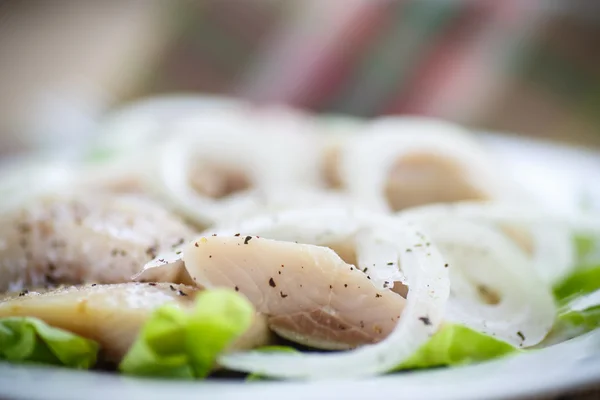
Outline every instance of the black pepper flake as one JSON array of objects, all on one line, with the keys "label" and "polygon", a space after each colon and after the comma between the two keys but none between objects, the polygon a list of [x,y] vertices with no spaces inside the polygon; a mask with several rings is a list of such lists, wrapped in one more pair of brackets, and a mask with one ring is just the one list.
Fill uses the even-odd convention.
[{"label": "black pepper flake", "polygon": [[382,297],[383,296],[377,293],[375,297],[378,298]]},{"label": "black pepper flake", "polygon": [[178,290],[178,295],[181,296],[188,296],[186,293],[181,290]]},{"label": "black pepper flake", "polygon": [[170,285],[170,289],[173,291],[177,291],[177,289],[172,285]]},{"label": "black pepper flake", "polygon": [[217,235],[216,233],[211,235],[214,237],[218,236]]},{"label": "black pepper flake", "polygon": [[426,316],[423,317],[419,317],[419,320],[424,323],[423,324],[427,326],[431,325],[431,323],[430,319]]},{"label": "black pepper flake", "polygon": [[95,283],[90,285],[93,287],[97,286],[97,284]]},{"label": "black pepper flake", "polygon": [[445,266],[443,267],[448,268],[449,266],[449,264],[447,263],[443,265]]},{"label": "black pepper flake", "polygon": [[248,244],[248,242],[253,238],[250,236],[246,236],[244,240],[244,244]]},{"label": "black pepper flake", "polygon": [[151,282],[147,284],[150,286],[156,286],[156,283]]},{"label": "black pepper flake", "polygon": [[199,247],[198,243],[196,241],[194,244],[195,247]]},{"label": "black pepper flake", "polygon": [[389,266],[394,265],[394,262],[388,262],[387,265]]},{"label": "black pepper flake", "polygon": [[281,271],[278,271],[278,274],[281,275]]},{"label": "black pepper flake", "polygon": [[19,295],[20,297],[23,296],[27,295],[29,292],[28,290],[24,290],[20,292]]},{"label": "black pepper flake", "polygon": [[525,337],[523,333],[520,331],[518,331],[517,334],[521,339],[523,341],[525,341]]},{"label": "black pepper flake", "polygon": [[368,270],[368,267],[367,267],[363,269],[363,271],[365,274]]},{"label": "black pepper flake", "polygon": [[281,264],[281,268],[284,268],[284,264]]},{"label": "black pepper flake", "polygon": [[237,233],[233,236],[238,237],[242,234],[238,233]]},{"label": "black pepper flake", "polygon": [[212,255],[209,255],[209,258],[212,258]]},{"label": "black pepper flake", "polygon": [[49,284],[53,285],[56,284],[56,281],[52,275],[48,274],[47,273],[44,277],[45,281]]},{"label": "black pepper flake", "polygon": [[350,270],[353,271],[355,269],[352,267],[350,267]]},{"label": "black pepper flake", "polygon": [[329,285],[329,288],[332,289],[334,287],[331,285]]},{"label": "black pepper flake", "polygon": [[348,284],[344,284],[344,287],[347,288],[348,286]]},{"label": "black pepper flake", "polygon": [[370,280],[372,278],[369,276],[366,277]]},{"label": "black pepper flake", "polygon": [[268,280],[270,281],[268,282],[271,287],[276,287],[276,284],[273,278],[272,277]]},{"label": "black pepper flake", "polygon": [[283,293],[284,292],[280,291],[280,295],[283,299],[284,298],[288,297],[288,295]]},{"label": "black pepper flake", "polygon": [[234,286],[236,287],[234,288],[237,293],[239,291],[239,287],[238,286]]}]

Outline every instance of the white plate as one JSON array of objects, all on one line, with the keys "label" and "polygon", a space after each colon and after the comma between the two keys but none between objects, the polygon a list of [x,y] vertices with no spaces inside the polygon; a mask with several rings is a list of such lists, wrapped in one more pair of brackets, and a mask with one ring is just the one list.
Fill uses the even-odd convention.
[{"label": "white plate", "polygon": [[[74,371],[64,369],[20,366],[0,363],[0,398],[47,399],[151,399],[158,398],[181,399],[193,397],[200,399],[314,399],[365,399],[379,397],[389,399],[506,399],[554,394],[600,384],[600,329],[585,336],[545,349],[482,364],[457,368],[412,372],[361,380],[306,383],[292,382],[258,382],[250,383],[223,381],[203,382],[179,382],[126,378],[114,374]],[[530,140],[511,138],[499,135],[484,135],[483,139],[506,164],[517,181],[532,191],[547,207],[564,211],[579,207],[582,201],[595,210],[600,209],[600,155],[594,152]]]}]

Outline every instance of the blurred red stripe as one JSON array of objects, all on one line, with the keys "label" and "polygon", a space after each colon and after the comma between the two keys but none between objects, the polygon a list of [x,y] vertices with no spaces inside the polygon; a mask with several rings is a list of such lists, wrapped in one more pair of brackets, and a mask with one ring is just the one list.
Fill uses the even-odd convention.
[{"label": "blurred red stripe", "polygon": [[383,23],[388,16],[389,4],[378,1],[374,1],[355,13],[338,32],[338,38],[327,51],[323,51],[323,55],[313,67],[312,74],[307,76],[307,81],[305,87],[304,96],[295,99],[295,104],[314,109],[324,109],[349,78],[354,66],[363,57]]},{"label": "blurred red stripe", "polygon": [[[365,15],[371,15],[388,4],[390,0],[342,0],[334,1],[308,0],[301,3],[293,3],[297,6],[291,9],[292,13],[272,33],[248,74],[243,77],[236,91],[239,95],[257,101],[278,102],[296,105],[308,105],[317,97],[316,92],[324,92],[319,86],[328,83],[326,78],[320,78],[323,74],[332,76],[344,58],[344,54],[351,54],[349,43],[353,44],[362,33],[352,33]],[[336,67],[327,67],[332,62]]]},{"label": "blurred red stripe", "polygon": [[[493,15],[494,6],[489,7],[490,2],[465,2],[463,6],[464,10],[453,24],[453,29],[445,33],[433,47],[422,63],[397,97],[392,100],[384,109],[385,114],[403,113],[408,114],[428,114],[430,111],[429,107],[433,102],[442,82],[456,78],[459,66],[465,57],[469,56],[470,48],[468,41],[475,35],[477,30],[484,26]],[[469,88],[465,87],[463,93],[468,93]],[[471,64],[469,68],[473,70],[477,67]],[[503,2],[495,2],[496,7]],[[457,96],[457,100],[463,96]]]}]

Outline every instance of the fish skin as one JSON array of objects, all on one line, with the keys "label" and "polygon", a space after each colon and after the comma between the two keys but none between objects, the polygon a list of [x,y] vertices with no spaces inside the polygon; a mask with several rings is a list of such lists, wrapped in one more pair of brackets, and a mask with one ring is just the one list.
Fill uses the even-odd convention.
[{"label": "fish skin", "polygon": [[342,260],[334,251],[326,247],[242,236],[237,237],[211,236],[198,239],[183,249],[183,257],[187,271],[197,286],[204,287],[227,287],[238,291],[246,296],[259,312],[268,315],[269,328],[281,336],[301,344],[322,349],[348,349],[382,340],[392,331],[401,315],[405,302],[404,298],[388,289],[379,289],[369,280],[368,275]]},{"label": "fish skin", "polygon": [[[65,287],[41,293],[31,292],[16,294],[0,301],[0,318],[5,317],[23,316],[39,318],[48,324],[96,341],[101,345],[103,362],[116,363],[120,361],[137,337],[142,326],[157,308],[166,304],[186,310],[191,309],[199,289],[185,285],[165,283],[130,283],[118,284],[74,286]],[[230,349],[235,350],[249,349],[270,343],[271,336],[264,316],[257,314],[254,322],[250,329],[233,343]]]},{"label": "fish skin", "polygon": [[[53,195],[42,197],[0,216],[0,292],[57,284],[104,283],[117,283],[130,281],[132,276],[147,262],[160,252],[169,250],[193,236],[194,231],[173,215],[151,200],[142,197],[110,194],[91,193],[84,195],[59,196]],[[164,276],[165,282],[175,278]]]}]

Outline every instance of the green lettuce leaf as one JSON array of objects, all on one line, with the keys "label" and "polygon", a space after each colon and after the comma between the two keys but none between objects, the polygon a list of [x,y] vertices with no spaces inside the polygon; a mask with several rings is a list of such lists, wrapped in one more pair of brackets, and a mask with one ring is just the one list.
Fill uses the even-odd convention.
[{"label": "green lettuce leaf", "polygon": [[168,304],[156,310],[143,327],[137,339],[118,367],[123,373],[131,375],[190,379],[206,377],[214,367],[217,356],[249,328],[254,317],[254,309],[247,299],[233,291],[222,289],[216,289],[199,293],[192,311],[188,312]]},{"label": "green lettuce leaf", "polygon": [[597,238],[587,235],[577,234],[573,236],[573,241],[575,249],[577,260],[584,260],[587,256],[591,254],[595,247],[596,246]]},{"label": "green lettuce leaf", "polygon": [[582,310],[571,310],[560,315],[559,316],[556,326],[562,326],[574,328],[578,328],[581,332],[579,335],[600,327],[600,305],[598,305]]},{"label": "green lettuce leaf", "polygon": [[544,340],[537,347],[541,348],[565,341],[584,334],[600,327],[600,305],[596,305],[582,310],[575,310],[564,307],[564,311],[560,311],[556,321],[551,331]]},{"label": "green lettuce leaf", "polygon": [[554,295],[557,301],[562,304],[568,302],[577,297],[600,289],[600,265],[587,268],[582,268],[578,269],[554,287]]},{"label": "green lettuce leaf", "polygon": [[483,361],[503,356],[520,351],[511,345],[487,335],[477,332],[465,326],[453,324],[445,324],[437,333],[412,356],[395,369],[398,370],[460,365]]},{"label": "green lettuce leaf", "polygon": [[81,369],[87,369],[95,365],[99,348],[96,342],[58,328],[52,327],[38,319],[29,317],[9,317],[0,319],[0,359],[12,362],[28,362],[64,366]]}]

